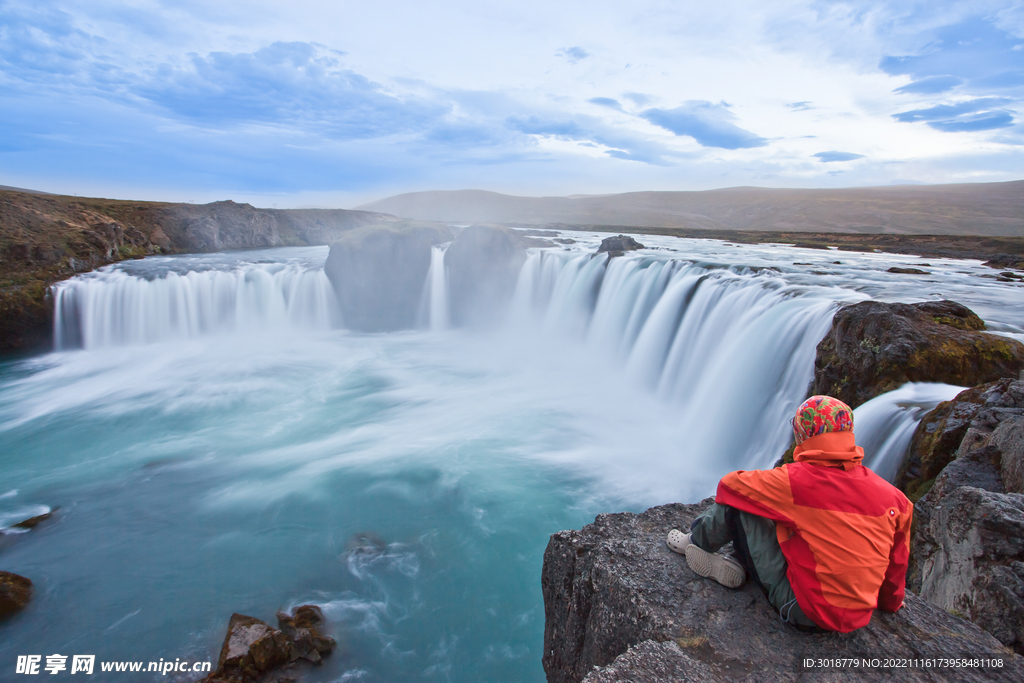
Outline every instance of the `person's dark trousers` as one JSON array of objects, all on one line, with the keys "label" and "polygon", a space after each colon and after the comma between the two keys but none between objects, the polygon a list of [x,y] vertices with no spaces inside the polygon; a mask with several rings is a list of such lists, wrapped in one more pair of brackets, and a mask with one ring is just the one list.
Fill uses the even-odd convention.
[{"label": "person's dark trousers", "polygon": [[816,624],[807,617],[797,602],[786,573],[788,564],[778,542],[774,523],[767,519],[728,506],[715,503],[707,510],[696,518],[691,525],[691,542],[707,552],[715,552],[731,541],[737,558],[744,567],[748,575],[762,590],[771,604],[778,610],[782,619],[802,630],[818,630]]}]

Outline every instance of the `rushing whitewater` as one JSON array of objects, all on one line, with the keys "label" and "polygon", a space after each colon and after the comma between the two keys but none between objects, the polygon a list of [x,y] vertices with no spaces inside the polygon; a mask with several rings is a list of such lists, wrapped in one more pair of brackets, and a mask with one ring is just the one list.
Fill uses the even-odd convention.
[{"label": "rushing whitewater", "polygon": [[[4,525],[58,506],[54,520],[29,533],[0,536],[5,568],[37,581],[31,608],[0,628],[0,661],[22,654],[94,654],[106,660],[215,659],[232,611],[272,620],[276,610],[310,601],[322,605],[343,648],[305,677],[311,681],[542,681],[543,606],[537,582],[548,534],[590,522],[596,513],[702,498],[730,469],[771,466],[788,444],[788,420],[811,380],[815,350],[839,304],[869,299],[909,301],[950,298],[971,307],[998,333],[1024,339],[1024,288],[997,282],[976,261],[930,260],[928,277],[886,273],[891,265],[920,265],[920,258],[643,236],[647,249],[610,260],[592,255],[602,235],[571,232],[573,247],[531,248],[500,324],[486,329],[453,329],[443,245],[436,245],[420,296],[419,329],[375,335],[347,331],[323,268],[326,247],[153,258],[118,264],[64,282],[54,290],[57,353],[0,365],[0,427],[7,456],[0,465],[0,521]],[[922,411],[957,389],[927,385],[902,389],[857,408],[858,436],[879,471],[896,464]]]},{"label": "rushing whitewater", "polygon": [[894,480],[920,420],[941,402],[951,400],[966,388],[942,383],[908,383],[898,389],[874,398],[855,409],[854,416],[858,444],[865,449],[865,464],[878,474],[890,481]]},{"label": "rushing whitewater", "polygon": [[61,283],[54,290],[55,324],[55,346],[58,350],[79,347],[90,349],[111,346],[150,343],[222,333],[259,333],[274,329],[325,330],[340,321],[333,291],[322,267],[310,267],[308,259],[290,258],[282,262],[233,264],[227,267],[177,272],[168,268],[160,273],[157,264],[175,259],[157,259],[139,274],[123,267],[107,268]]}]

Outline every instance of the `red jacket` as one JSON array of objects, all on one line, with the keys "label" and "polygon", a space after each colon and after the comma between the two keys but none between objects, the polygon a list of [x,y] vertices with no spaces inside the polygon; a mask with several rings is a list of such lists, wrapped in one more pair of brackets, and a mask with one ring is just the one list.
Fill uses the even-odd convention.
[{"label": "red jacket", "polygon": [[853,432],[834,432],[811,437],[793,451],[795,463],[771,470],[739,471],[724,476],[718,487],[716,502],[776,521],[778,541],[788,562],[787,575],[798,602],[805,614],[822,628],[845,633],[867,625],[875,607],[895,613],[903,603],[913,506],[903,493],[862,465],[863,450],[855,445]]}]

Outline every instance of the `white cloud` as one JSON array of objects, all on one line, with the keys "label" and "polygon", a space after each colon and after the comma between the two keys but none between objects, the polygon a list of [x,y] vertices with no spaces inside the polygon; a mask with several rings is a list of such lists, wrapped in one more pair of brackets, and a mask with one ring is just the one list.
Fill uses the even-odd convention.
[{"label": "white cloud", "polygon": [[[1017,158],[1020,135],[1011,125],[1024,95],[1013,79],[1021,65],[1022,11],[1012,0],[932,3],[790,0],[685,4],[663,0],[635,3],[441,0],[435,3],[255,0],[251,3],[145,0],[74,2],[9,0],[0,7],[0,83],[6,87],[0,119],[8,138],[0,148],[5,184],[25,185],[21,175],[42,174],[55,157],[65,159],[61,176],[128,189],[144,175],[148,187],[206,188],[231,193],[369,193],[392,190],[482,186],[507,191],[576,192],[713,187],[740,184],[796,185],[840,183],[882,184],[910,174],[892,162],[914,166],[913,177],[933,181],[970,177],[995,180],[1020,177],[1005,160]],[[933,119],[900,115],[998,95],[1003,103],[988,117]],[[816,157],[823,150],[855,150],[862,155],[839,182]],[[949,39],[972,28],[990,32],[984,45],[955,48]],[[97,144],[115,150],[99,168],[81,150]]]}]

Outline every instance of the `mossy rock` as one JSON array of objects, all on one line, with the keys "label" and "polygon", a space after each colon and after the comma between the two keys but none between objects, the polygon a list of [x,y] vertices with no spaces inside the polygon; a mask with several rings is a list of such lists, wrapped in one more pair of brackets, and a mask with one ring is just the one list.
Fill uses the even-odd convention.
[{"label": "mossy rock", "polygon": [[986,333],[983,321],[969,309],[953,301],[928,302],[913,304],[891,304],[869,301],[843,307],[834,316],[832,329],[818,345],[811,393],[834,396],[854,408],[909,381],[940,382],[965,386],[973,386],[1007,377],[1016,377],[1024,366],[1024,345],[1015,340]]},{"label": "mossy rock", "polygon": [[1014,411],[1020,407],[1018,397],[1021,384],[1012,378],[1004,378],[963,391],[952,400],[943,402],[923,417],[917,427],[906,455],[894,482],[914,503],[929,491],[935,480],[947,465],[955,459],[968,429],[973,426],[989,431],[1006,410]]}]

